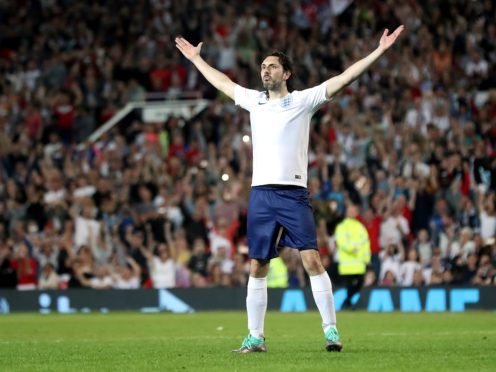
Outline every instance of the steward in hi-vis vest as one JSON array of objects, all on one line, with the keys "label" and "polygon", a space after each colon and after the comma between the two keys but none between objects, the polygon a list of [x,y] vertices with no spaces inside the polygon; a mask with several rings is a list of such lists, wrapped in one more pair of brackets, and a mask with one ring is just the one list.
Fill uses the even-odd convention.
[{"label": "steward in hi-vis vest", "polygon": [[336,242],[338,249],[338,270],[340,275],[365,274],[367,265],[370,261],[370,242],[367,230],[366,229],[361,222],[353,218],[345,218],[337,227],[335,231]]},{"label": "steward in hi-vis vest", "polygon": [[271,260],[268,274],[267,279],[267,288],[288,288],[288,271],[286,265],[281,257],[276,257]]},{"label": "steward in hi-vis vest", "polygon": [[357,218],[359,211],[357,206],[349,204],[346,213],[346,217],[341,223],[337,225],[335,232],[335,238],[337,246],[338,257],[338,271],[347,288],[347,297],[343,306],[346,307],[351,307],[351,299],[362,287],[367,266],[371,259],[370,242],[367,230],[364,226]]}]

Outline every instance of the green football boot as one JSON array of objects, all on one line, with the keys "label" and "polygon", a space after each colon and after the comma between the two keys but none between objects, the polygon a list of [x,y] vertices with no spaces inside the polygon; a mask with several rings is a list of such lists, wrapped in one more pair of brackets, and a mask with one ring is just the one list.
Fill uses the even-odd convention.
[{"label": "green football boot", "polygon": [[259,338],[253,337],[250,333],[244,340],[240,348],[231,351],[239,353],[261,352],[265,352],[267,351],[265,343],[265,338],[263,337]]},{"label": "green football boot", "polygon": [[326,341],[326,351],[331,352],[335,351],[340,352],[342,349],[342,344],[340,341],[340,337],[338,331],[333,327],[332,327],[325,333]]}]

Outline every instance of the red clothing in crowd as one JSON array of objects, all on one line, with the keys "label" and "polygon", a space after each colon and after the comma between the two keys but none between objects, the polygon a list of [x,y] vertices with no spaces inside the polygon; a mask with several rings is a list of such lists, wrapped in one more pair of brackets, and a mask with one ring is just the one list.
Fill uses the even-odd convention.
[{"label": "red clothing in crowd", "polygon": [[369,235],[371,254],[378,254],[380,251],[379,239],[380,235],[380,229],[382,221],[382,216],[377,215],[368,223],[364,220],[362,216],[359,216],[358,219],[366,228]]},{"label": "red clothing in crowd", "polygon": [[168,90],[171,85],[172,77],[173,74],[178,74],[181,81],[181,84],[185,84],[187,79],[187,70],[183,65],[179,65],[172,67],[165,67],[153,69],[150,73],[150,82],[155,80],[160,81],[159,86],[164,92]]},{"label": "red clothing in crowd", "polygon": [[408,223],[411,229],[413,219],[413,215],[411,209],[406,205],[405,205],[402,210],[402,214],[408,222]]},{"label": "red clothing in crowd", "polygon": [[23,258],[21,259],[16,259],[12,260],[11,264],[11,268],[17,273],[17,285],[37,284],[37,262],[32,258]]},{"label": "red clothing in crowd", "polygon": [[63,104],[61,105],[56,105],[54,108],[54,112],[59,128],[67,130],[71,130],[73,127],[75,112],[73,104]]},{"label": "red clothing in crowd", "polygon": [[465,170],[463,173],[462,183],[461,186],[461,190],[460,190],[463,195],[468,196],[468,195],[470,191],[470,184],[471,180],[470,179],[471,177],[469,172]]},{"label": "red clothing in crowd", "polygon": [[407,237],[408,240],[410,241],[414,238],[413,233],[413,228],[412,230],[413,222],[413,215],[412,210],[407,206],[409,205],[405,205],[403,208],[402,213],[403,217],[407,220],[410,231],[410,233]]},{"label": "red clothing in crowd", "polygon": [[41,115],[39,111],[33,111],[26,117],[25,122],[28,129],[28,133],[29,137],[33,140],[37,140],[40,137],[43,125],[43,123]]}]

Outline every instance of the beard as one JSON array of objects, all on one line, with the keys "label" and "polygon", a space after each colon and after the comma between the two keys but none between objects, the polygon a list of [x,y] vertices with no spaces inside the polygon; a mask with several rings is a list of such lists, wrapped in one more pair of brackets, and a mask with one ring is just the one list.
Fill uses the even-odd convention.
[{"label": "beard", "polygon": [[275,81],[271,79],[270,79],[266,81],[263,81],[263,87],[268,90],[271,91],[276,91],[280,90],[280,89],[282,82]]}]

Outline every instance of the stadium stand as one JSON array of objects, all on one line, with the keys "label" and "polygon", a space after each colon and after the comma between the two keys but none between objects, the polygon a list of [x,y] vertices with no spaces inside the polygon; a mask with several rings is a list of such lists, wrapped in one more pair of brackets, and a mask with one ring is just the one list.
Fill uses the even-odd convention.
[{"label": "stadium stand", "polygon": [[[0,287],[21,289],[48,288],[100,288],[245,286],[247,277],[246,208],[250,188],[251,166],[249,115],[212,89],[174,48],[174,36],[181,35],[194,42],[204,41],[203,57],[245,87],[260,87],[259,63],[269,49],[284,49],[296,63],[295,90],[312,86],[338,73],[374,47],[383,28],[407,25],[400,42],[367,73],[314,115],[310,139],[309,184],[318,225],[319,248],[333,281],[337,282],[333,231],[343,217],[348,200],[361,206],[361,220],[369,232],[373,257],[364,282],[367,286],[496,285],[496,9],[494,1],[449,1],[427,2],[345,1],[340,9],[323,0],[264,2],[159,0],[95,1],[41,0],[0,2]],[[156,99],[198,98],[210,100],[207,109],[187,120],[174,115],[161,122],[146,123],[134,112],[93,142],[86,139],[128,103]],[[291,285],[305,286],[297,255],[285,254]]]}]

